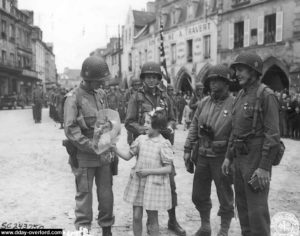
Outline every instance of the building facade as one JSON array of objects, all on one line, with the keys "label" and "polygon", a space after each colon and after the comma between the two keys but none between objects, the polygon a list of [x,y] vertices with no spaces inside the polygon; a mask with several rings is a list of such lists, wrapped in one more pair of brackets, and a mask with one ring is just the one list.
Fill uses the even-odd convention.
[{"label": "building facade", "polygon": [[51,86],[58,84],[58,78],[56,65],[55,60],[55,56],[53,52],[53,44],[51,43],[45,43],[45,85],[48,90]]},{"label": "building facade", "polygon": [[300,35],[300,1],[294,0],[232,0],[228,1],[223,1],[220,5],[220,13],[218,19],[218,23],[219,27],[218,32],[218,61],[222,63],[230,64],[239,53],[243,51],[256,52],[261,56],[264,62],[262,81],[267,84],[273,89],[279,91],[290,88],[293,90],[297,81],[293,82],[291,79],[292,75],[297,78],[300,74],[298,74],[300,59],[299,55],[300,45],[299,39]]},{"label": "building facade", "polygon": [[[44,52],[46,46],[42,41],[42,31],[36,27],[33,26],[34,13],[32,11],[22,10],[18,10],[18,1],[14,0],[1,0],[0,3],[0,51],[0,96],[8,94],[22,94],[30,102],[33,86],[38,82],[42,82],[46,81],[45,64],[46,60],[46,55]],[[51,56],[50,71],[56,74],[55,58],[52,52]]]},{"label": "building facade", "polygon": [[75,87],[79,86],[80,82],[81,82],[81,78],[80,74],[81,70],[77,69],[75,69],[65,68],[63,73],[58,76],[59,77],[58,82],[61,86],[67,89],[72,89]]},{"label": "building facade", "polygon": [[[147,12],[140,12],[130,10],[124,27],[123,36],[123,44],[124,74],[130,75],[138,78],[142,64],[148,61],[154,61],[160,63],[161,44],[160,35],[160,26],[163,25],[164,47],[168,73],[172,83],[177,90],[190,91],[194,87],[196,82],[201,80],[207,71],[209,66],[217,62],[217,6],[216,1],[184,0],[165,1],[161,0],[147,3]],[[131,33],[130,38],[127,31],[135,26],[135,31]],[[144,19],[148,15],[148,21],[138,19]],[[138,29],[135,25],[141,25]],[[126,76],[123,78],[128,79]]]}]

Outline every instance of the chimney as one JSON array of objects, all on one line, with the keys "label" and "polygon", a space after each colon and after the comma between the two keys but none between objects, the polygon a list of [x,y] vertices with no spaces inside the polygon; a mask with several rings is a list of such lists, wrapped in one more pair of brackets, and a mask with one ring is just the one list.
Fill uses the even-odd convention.
[{"label": "chimney", "polygon": [[155,2],[147,2],[147,12],[150,12],[155,13]]}]

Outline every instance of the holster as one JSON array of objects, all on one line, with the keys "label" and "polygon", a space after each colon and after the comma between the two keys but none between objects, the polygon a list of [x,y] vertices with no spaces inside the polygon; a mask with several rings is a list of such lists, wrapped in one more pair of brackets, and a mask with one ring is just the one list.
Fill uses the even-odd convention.
[{"label": "holster", "polygon": [[74,145],[73,145],[71,141],[67,139],[66,139],[62,141],[62,145],[65,146],[66,150],[69,155],[69,159],[68,163],[74,168],[78,168],[79,166],[78,161],[76,156],[77,154],[77,147]]}]

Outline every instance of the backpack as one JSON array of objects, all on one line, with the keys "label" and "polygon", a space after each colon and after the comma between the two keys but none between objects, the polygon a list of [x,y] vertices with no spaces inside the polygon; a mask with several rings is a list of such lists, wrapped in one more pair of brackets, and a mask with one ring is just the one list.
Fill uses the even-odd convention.
[{"label": "backpack", "polygon": [[[253,120],[252,127],[251,135],[255,135],[255,131],[257,126],[257,124],[258,114],[263,122],[262,108],[261,103],[262,99],[262,95],[265,89],[268,88],[265,84],[261,84],[258,89],[256,95],[256,100],[254,110]],[[277,150],[276,156],[272,164],[274,166],[275,166],[279,165],[281,161],[284,154],[286,148],[282,140],[280,140],[278,151]]]}]

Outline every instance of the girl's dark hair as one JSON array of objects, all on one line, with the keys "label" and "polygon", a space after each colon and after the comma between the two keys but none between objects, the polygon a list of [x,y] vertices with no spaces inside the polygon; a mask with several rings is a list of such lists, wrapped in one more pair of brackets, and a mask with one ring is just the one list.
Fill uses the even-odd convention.
[{"label": "girl's dark hair", "polygon": [[153,115],[152,117],[151,115],[151,126],[153,129],[162,130],[166,129],[168,124],[168,121],[166,115],[164,111],[156,111]]}]

